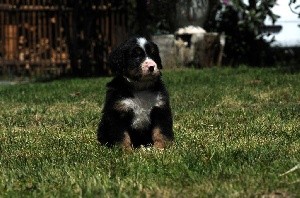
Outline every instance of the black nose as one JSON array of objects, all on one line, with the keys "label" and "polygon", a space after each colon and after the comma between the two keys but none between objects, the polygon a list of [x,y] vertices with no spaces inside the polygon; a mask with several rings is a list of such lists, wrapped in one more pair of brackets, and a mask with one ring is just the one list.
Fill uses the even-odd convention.
[{"label": "black nose", "polygon": [[153,72],[154,70],[154,66],[149,66],[149,68],[148,68],[150,72]]}]

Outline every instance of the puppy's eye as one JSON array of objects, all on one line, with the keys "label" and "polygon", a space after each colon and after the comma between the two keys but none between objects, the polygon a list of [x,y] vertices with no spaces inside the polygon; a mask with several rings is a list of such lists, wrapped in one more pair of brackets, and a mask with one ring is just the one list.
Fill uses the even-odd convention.
[{"label": "puppy's eye", "polygon": [[147,49],[148,54],[152,55],[156,55],[158,53],[157,49],[153,46],[149,46]]},{"label": "puppy's eye", "polygon": [[138,48],[134,50],[133,49],[133,53],[132,56],[136,58],[139,57],[143,56],[144,54],[143,50]]},{"label": "puppy's eye", "polygon": [[155,54],[156,53],[156,49],[153,47],[151,47],[150,50],[152,54]]}]

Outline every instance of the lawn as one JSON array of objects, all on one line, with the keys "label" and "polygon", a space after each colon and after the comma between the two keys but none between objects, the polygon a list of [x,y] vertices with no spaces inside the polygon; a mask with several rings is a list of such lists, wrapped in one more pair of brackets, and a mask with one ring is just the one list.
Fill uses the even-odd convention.
[{"label": "lawn", "polygon": [[272,196],[295,197],[300,196],[300,73],[285,73],[277,69],[253,69],[243,67],[220,69],[216,68],[199,70],[189,69],[163,72],[163,79],[170,92],[174,121],[174,129],[176,140],[171,147],[163,151],[142,148],[130,153],[124,153],[118,148],[110,149],[99,145],[96,140],[96,130],[105,94],[105,85],[111,78],[69,79],[57,80],[45,83],[35,83],[0,86],[0,197],[171,197],[253,197]]}]

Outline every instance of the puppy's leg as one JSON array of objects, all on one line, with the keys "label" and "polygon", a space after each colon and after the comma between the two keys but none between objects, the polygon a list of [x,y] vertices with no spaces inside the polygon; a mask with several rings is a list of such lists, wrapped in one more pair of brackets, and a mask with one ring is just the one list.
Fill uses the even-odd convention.
[{"label": "puppy's leg", "polygon": [[131,151],[132,149],[132,144],[131,139],[128,132],[126,131],[125,130],[123,141],[122,139],[121,145],[123,149],[123,150],[127,151]]},{"label": "puppy's leg", "polygon": [[152,132],[152,136],[153,144],[154,147],[160,149],[164,149],[166,146],[167,140],[166,138],[162,133],[161,129],[159,127],[155,127]]},{"label": "puppy's leg", "polygon": [[115,145],[118,145],[124,148],[130,148],[132,143],[131,144],[131,139],[128,132],[127,133],[126,126],[122,122],[116,115],[118,114],[104,114],[98,128],[98,134],[97,132],[98,140],[99,142],[104,145],[111,147]]},{"label": "puppy's leg", "polygon": [[172,128],[172,117],[170,108],[155,108],[151,113],[151,118],[153,126],[154,126],[152,132],[152,139],[154,147],[161,149],[163,149],[167,146],[173,141],[174,137],[173,131]]}]

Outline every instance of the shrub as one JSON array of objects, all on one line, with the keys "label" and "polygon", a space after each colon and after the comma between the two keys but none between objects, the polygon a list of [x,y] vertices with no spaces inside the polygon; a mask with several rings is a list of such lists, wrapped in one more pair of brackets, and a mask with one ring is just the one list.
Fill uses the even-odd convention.
[{"label": "shrub", "polygon": [[270,17],[274,23],[279,16],[275,15],[270,9],[276,4],[276,0],[265,1],[261,0],[249,0],[247,4],[242,0],[232,0],[234,1],[224,3],[217,7],[214,18],[210,18],[206,28],[209,31],[223,32],[226,36],[226,46],[225,44],[223,63],[226,64],[233,65],[246,64],[254,66],[270,65],[274,64],[275,58],[270,47],[270,41],[266,41],[263,37],[265,33],[263,31],[264,22],[267,17]]}]

